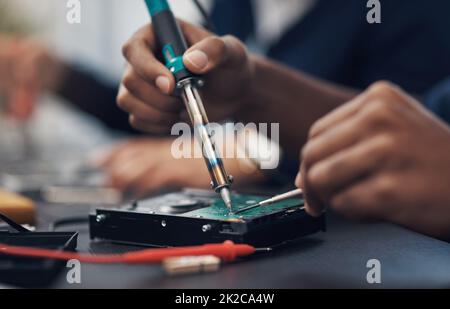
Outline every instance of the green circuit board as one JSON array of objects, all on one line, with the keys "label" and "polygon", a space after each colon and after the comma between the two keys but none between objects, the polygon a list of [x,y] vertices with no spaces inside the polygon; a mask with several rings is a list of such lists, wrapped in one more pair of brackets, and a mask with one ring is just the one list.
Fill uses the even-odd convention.
[{"label": "green circuit board", "polygon": [[[223,201],[219,197],[209,207],[198,209],[184,214],[181,216],[190,217],[198,217],[216,220],[242,220],[255,218],[270,214],[281,210],[301,207],[305,204],[303,199],[294,198],[274,204],[262,207],[255,208],[238,214],[230,214]],[[234,195],[232,199],[235,212],[236,211],[246,208],[266,199],[266,197],[246,195]]]}]

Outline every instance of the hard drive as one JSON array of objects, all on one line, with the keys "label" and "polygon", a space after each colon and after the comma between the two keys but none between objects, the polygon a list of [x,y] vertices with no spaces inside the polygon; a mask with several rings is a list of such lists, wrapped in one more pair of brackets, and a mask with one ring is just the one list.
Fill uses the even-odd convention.
[{"label": "hard drive", "polygon": [[[271,205],[254,209],[235,215],[229,213],[223,202],[214,192],[187,189],[181,192],[172,193],[142,201],[129,204],[117,209],[98,209],[90,215],[90,232],[91,238],[123,243],[150,246],[163,247],[197,245],[209,243],[220,243],[226,240],[230,240],[236,243],[244,243],[258,247],[273,247],[321,231],[325,231],[325,215],[314,219],[305,212],[303,199],[292,199]],[[242,209],[265,199],[266,197],[249,195],[233,194],[233,204],[236,210]]]}]

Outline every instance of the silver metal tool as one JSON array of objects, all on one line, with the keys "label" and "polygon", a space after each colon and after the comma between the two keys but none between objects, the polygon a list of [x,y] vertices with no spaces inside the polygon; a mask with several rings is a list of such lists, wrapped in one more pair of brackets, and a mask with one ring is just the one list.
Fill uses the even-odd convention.
[{"label": "silver metal tool", "polygon": [[212,139],[208,128],[209,122],[203,103],[196,86],[193,83],[194,79],[186,79],[178,83],[178,86],[181,90],[183,100],[197,135],[197,140],[200,142],[204,158],[210,174],[211,180],[211,185],[214,190],[220,194],[226,206],[231,213],[233,210],[230,189],[233,178],[226,173],[222,160],[218,154],[214,143]]},{"label": "silver metal tool", "polygon": [[290,191],[286,193],[280,194],[266,200],[261,201],[254,205],[245,208],[238,211],[234,212],[234,214],[237,214],[245,212],[259,207],[263,207],[292,198],[299,197],[303,196],[303,190],[301,189],[295,189],[297,190]]},{"label": "silver metal tool", "polygon": [[211,184],[213,189],[220,194],[227,208],[232,212],[232,203],[230,189],[233,178],[227,175],[222,161],[216,150],[215,146],[208,128],[209,122],[203,103],[198,90],[203,84],[201,77],[194,74],[187,69],[184,64],[183,57],[188,47],[184,36],[167,0],[144,0],[152,18],[152,26],[157,39],[158,44],[161,48],[161,53],[165,61],[166,66],[174,76],[177,83],[177,87],[180,93],[190,117],[196,133],[197,139],[201,144],[203,155],[211,177]]}]

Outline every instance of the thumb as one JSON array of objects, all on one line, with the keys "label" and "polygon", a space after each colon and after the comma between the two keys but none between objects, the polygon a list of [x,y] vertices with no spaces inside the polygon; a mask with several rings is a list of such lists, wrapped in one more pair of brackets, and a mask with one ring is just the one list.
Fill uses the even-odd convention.
[{"label": "thumb", "polygon": [[296,177],[295,181],[295,185],[297,188],[302,189],[304,188],[303,181],[302,173],[300,172],[299,172]]},{"label": "thumb", "polygon": [[247,52],[243,44],[237,39],[231,36],[220,37],[216,36],[212,36],[204,39],[192,46],[184,55],[184,63],[188,70],[196,74],[205,74],[222,65],[233,68],[241,65],[247,60]]},{"label": "thumb", "polygon": [[305,180],[305,165],[301,164],[299,173],[297,175],[295,182],[296,187],[303,189],[304,201],[304,205],[306,212],[310,215],[314,217],[318,217],[322,214],[323,210],[323,206],[316,197],[312,194],[310,189]]}]

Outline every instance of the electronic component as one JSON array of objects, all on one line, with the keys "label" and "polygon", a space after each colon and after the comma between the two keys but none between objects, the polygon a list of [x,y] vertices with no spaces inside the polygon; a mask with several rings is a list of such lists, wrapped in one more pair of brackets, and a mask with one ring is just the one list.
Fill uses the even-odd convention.
[{"label": "electronic component", "polygon": [[[325,216],[314,218],[308,215],[303,208],[303,200],[296,198],[286,200],[266,206],[252,209],[240,214],[230,214],[221,199],[211,192],[200,190],[183,190],[185,191],[165,195],[134,203],[115,209],[97,209],[90,217],[90,232],[91,238],[127,243],[154,246],[177,246],[196,245],[208,243],[218,243],[228,240],[238,243],[244,243],[259,247],[272,247],[316,232],[325,230]],[[266,199],[259,196],[233,194],[233,202],[236,210],[243,209]],[[177,207],[186,207],[183,211]]]}]

